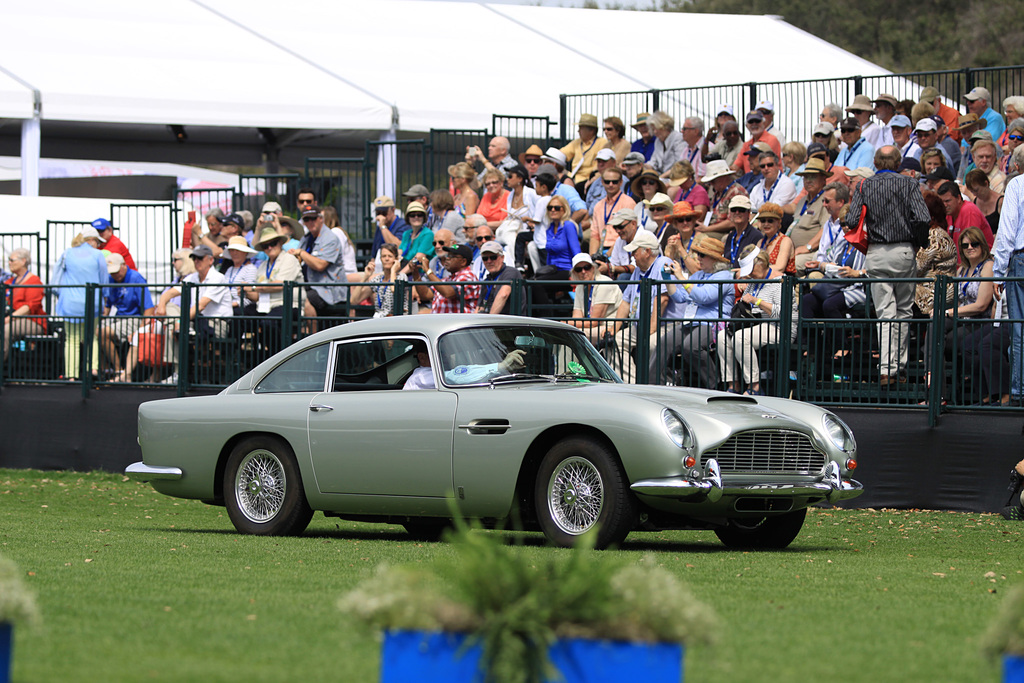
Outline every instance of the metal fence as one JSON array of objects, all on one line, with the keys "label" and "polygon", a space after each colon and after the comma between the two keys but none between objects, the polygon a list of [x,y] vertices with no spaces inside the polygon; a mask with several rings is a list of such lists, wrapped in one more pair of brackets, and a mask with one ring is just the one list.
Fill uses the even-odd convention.
[{"label": "metal fence", "polygon": [[297,205],[297,197],[301,184],[301,176],[297,173],[281,173],[277,174],[239,174],[238,191],[235,196],[233,210],[248,210],[255,216],[259,214],[264,203],[270,201],[278,202],[286,211],[293,210]]},{"label": "metal fence", "polygon": [[744,112],[751,111],[761,99],[771,100],[776,107],[775,124],[789,140],[807,141],[823,105],[834,102],[846,107],[857,94],[892,94],[898,99],[909,99],[916,103],[923,87],[934,86],[949,104],[962,110],[963,96],[975,86],[985,86],[992,94],[991,106],[998,110],[1004,97],[1024,93],[1024,65],[947,71],[916,72],[879,76],[854,76],[815,80],[739,84],[610,93],[568,94],[560,96],[560,139],[570,139],[575,136],[575,123],[583,113],[595,114],[599,120],[609,116],[618,116],[629,125],[638,113],[662,110],[673,116],[678,124],[687,116],[699,116],[710,126],[720,105],[729,104],[734,107],[737,120],[742,121]]},{"label": "metal fence", "polygon": [[[507,310],[517,310],[521,301],[529,314],[565,321],[580,327],[617,372],[629,382],[697,387],[788,397],[831,406],[902,407],[922,412],[934,424],[945,409],[1018,410],[1020,405],[1008,403],[1012,372],[1023,373],[1024,349],[1011,349],[1010,329],[1022,319],[960,318],[954,301],[947,316],[944,285],[958,285],[966,279],[941,277],[936,285],[936,308],[931,317],[897,320],[876,318],[869,303],[842,319],[810,318],[803,315],[798,302],[817,281],[784,278],[779,317],[764,319],[737,318],[723,303],[716,315],[695,322],[659,316],[656,331],[646,314],[623,320],[610,308],[601,318],[579,318],[569,282],[511,281],[512,292]],[[303,315],[303,285],[296,283],[284,287],[280,308],[270,315],[243,308],[238,316],[190,319],[189,304],[201,295],[202,285],[181,286],[180,312],[132,321],[102,316],[101,302],[92,303],[99,286],[89,285],[84,296],[86,312],[80,319],[45,315],[45,329],[0,333],[0,342],[7,350],[0,381],[43,384],[81,382],[85,396],[93,386],[126,381],[141,385],[173,384],[182,395],[192,388],[221,388],[296,340],[323,329],[372,316],[387,297],[358,284],[333,286],[349,288],[353,303],[342,306],[327,318]],[[394,313],[420,314],[430,304],[422,303],[412,282],[383,283],[392,293]],[[647,280],[640,288],[636,311],[650,311],[658,288],[675,283]],[[617,282],[582,283],[578,311],[587,310],[599,288],[620,288]],[[898,371],[886,374],[884,341],[889,340],[894,358],[904,349]],[[719,280],[723,301],[733,294],[733,286],[755,281]],[[453,284],[467,296],[481,283]],[[5,298],[9,290],[29,288],[0,285]],[[151,286],[154,300],[165,286]],[[538,297],[539,288],[552,289],[548,296]]]},{"label": "metal fence", "polygon": [[305,159],[304,177],[303,184],[313,189],[322,206],[333,206],[338,213],[340,225],[354,240],[372,239],[367,216],[371,198],[366,195],[362,177],[365,159],[356,157],[346,158],[325,158],[313,157]]}]

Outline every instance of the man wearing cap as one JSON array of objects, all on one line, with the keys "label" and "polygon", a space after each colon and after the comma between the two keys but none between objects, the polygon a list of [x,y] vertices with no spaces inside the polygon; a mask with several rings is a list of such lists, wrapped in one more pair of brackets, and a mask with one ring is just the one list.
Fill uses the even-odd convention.
[{"label": "man wearing cap", "polygon": [[197,234],[194,228],[193,237],[193,247],[205,245],[216,258],[220,256],[230,237],[243,234],[245,223],[241,215],[236,212],[223,217],[219,219],[221,226],[219,233],[199,236],[196,240]]},{"label": "man wearing cap", "polygon": [[[266,227],[271,226],[280,234],[287,234],[292,244],[286,245],[285,250],[299,246],[298,238],[303,237],[304,231],[299,223],[289,216],[285,216],[281,205],[275,201],[270,201],[263,205],[259,218],[256,222],[256,228],[246,239],[246,243],[251,246],[254,239]],[[261,252],[256,252],[259,256],[258,260],[265,260],[265,255]],[[227,254],[220,254],[226,258]],[[285,225],[290,232],[286,230]]]},{"label": "man wearing cap", "polygon": [[704,122],[700,117],[685,117],[681,132],[684,143],[682,150],[681,159],[687,160],[693,168],[697,177],[703,176],[706,171],[706,165],[701,152],[706,146],[704,135]]},{"label": "man wearing cap", "polygon": [[[433,212],[430,201],[430,191],[423,184],[415,184],[403,193],[403,197],[407,198],[407,205],[417,202],[427,209],[427,218],[425,227],[433,231],[439,226],[444,217],[436,217]],[[407,208],[406,213],[409,213]]]},{"label": "man wearing cap", "polygon": [[846,149],[842,150],[836,160],[836,165],[850,169],[865,167],[874,170],[873,161],[875,149],[868,141],[863,138],[861,125],[855,117],[849,117],[840,122],[840,135],[842,140],[846,145]]},{"label": "man wearing cap", "polygon": [[380,246],[386,242],[399,246],[406,231],[410,230],[410,227],[403,218],[397,216],[394,202],[389,196],[383,195],[374,199],[374,215],[377,225],[371,249],[371,257],[376,259]]},{"label": "man wearing cap", "polygon": [[638,152],[629,152],[621,164],[621,167],[625,175],[623,179],[623,193],[628,197],[634,200],[638,199],[632,194],[632,182],[642,174],[645,166],[645,161],[642,154]]},{"label": "man wearing cap", "polygon": [[746,190],[748,194],[762,181],[763,177],[758,163],[758,159],[762,153],[771,152],[771,148],[765,142],[755,142],[745,154],[749,159],[750,170],[737,178],[737,182]]},{"label": "man wearing cap", "polygon": [[[869,242],[865,265],[868,277],[888,279],[916,277],[916,250],[927,243],[930,216],[917,182],[896,172],[900,161],[899,151],[893,146],[884,146],[875,154],[874,163],[879,173],[857,185],[852,192],[851,203],[843,223],[847,228],[856,229],[864,206],[867,210],[865,224]],[[886,385],[905,380],[899,373],[906,367],[908,346],[908,325],[904,322],[913,316],[914,283],[884,281],[871,284],[872,298],[879,319],[880,363],[880,384]]]},{"label": "man wearing cap", "polygon": [[709,148],[720,140],[721,132],[726,122],[736,122],[734,111],[732,105],[722,103],[718,108],[716,113],[714,125],[707,131],[702,150],[702,154],[706,158],[710,152]]},{"label": "man wearing cap", "polygon": [[763,178],[754,186],[750,193],[751,208],[755,210],[760,208],[762,204],[770,202],[780,205],[786,205],[793,201],[798,193],[796,186],[790,178],[781,172],[781,162],[778,156],[772,150],[759,154],[757,163]]},{"label": "man wearing cap", "polygon": [[104,218],[98,218],[90,224],[99,233],[99,238],[103,244],[102,249],[112,253],[116,253],[120,254],[130,269],[136,270],[136,265],[127,247],[114,233],[115,229],[111,222]]},{"label": "man wearing cap", "polygon": [[307,296],[304,306],[304,316],[309,317],[319,317],[344,314],[339,305],[347,301],[348,290],[344,287],[325,286],[346,282],[341,261],[341,244],[339,239],[330,229],[325,229],[322,211],[316,205],[306,207],[301,217],[306,233],[299,248],[287,252],[300,261],[304,280],[311,284],[305,288]]},{"label": "man wearing cap", "polygon": [[967,108],[969,112],[974,114],[986,122],[985,130],[990,133],[993,139],[998,140],[1005,130],[1005,123],[1002,117],[989,106],[991,95],[988,89],[979,86],[974,88],[964,96],[967,101]]},{"label": "man wearing cap", "polygon": [[[844,125],[850,125],[847,123],[851,117],[857,122],[861,136],[872,148],[871,157],[873,157],[873,151],[881,146],[878,142],[882,136],[882,131],[871,119],[874,109],[868,95],[860,94],[855,96],[853,103],[845,108],[850,117],[839,123],[841,133]],[[851,168],[858,167],[840,163],[839,165]]]},{"label": "man wearing cap", "polygon": [[796,273],[797,277],[803,277],[806,263],[813,258],[821,243],[825,224],[828,220],[829,215],[824,202],[824,194],[828,176],[828,172],[823,161],[819,158],[813,158],[808,161],[803,170],[797,173],[804,179],[805,194],[799,201],[785,207],[785,212],[794,214],[794,221],[787,233],[793,242]]},{"label": "man wearing cap", "polygon": [[607,254],[614,245],[617,239],[617,233],[608,226],[612,216],[620,209],[634,209],[636,204],[634,200],[625,194],[624,172],[618,168],[613,167],[607,169],[601,173],[601,182],[604,188],[606,195],[595,204],[592,212],[589,250],[591,254]]},{"label": "man wearing cap", "polygon": [[650,114],[646,112],[638,114],[636,121],[630,126],[642,136],[639,139],[633,142],[630,149],[631,153],[639,153],[644,156],[641,165],[649,161],[654,151],[654,139],[647,122]]},{"label": "man wearing cap", "polygon": [[504,255],[511,261],[514,257],[511,247],[506,247],[497,242],[494,229],[485,223],[477,227],[474,233],[474,242],[471,246],[474,250],[473,260],[470,267],[476,279],[481,280],[485,279],[487,274],[486,263],[482,257],[483,252],[482,247],[492,242],[502,246]]},{"label": "man wearing cap", "polygon": [[511,314],[526,315],[526,297],[525,292],[521,292],[518,309],[512,310],[511,304],[512,285],[499,283],[522,279],[521,275],[517,269],[505,264],[505,251],[497,241],[492,240],[484,242],[480,248],[480,258],[485,269],[485,277],[481,278],[486,283],[481,286],[480,303],[475,312],[482,314]]},{"label": "man wearing cap", "polygon": [[[214,336],[221,337],[226,336],[229,320],[233,315],[229,283],[223,274],[213,268],[214,258],[212,250],[205,244],[194,248],[191,257],[197,271],[185,277],[182,282],[186,284],[201,285],[193,290],[192,298],[194,302],[191,307],[189,316],[195,323],[197,332],[203,337]],[[169,301],[181,295],[181,285],[175,285],[162,292],[153,313],[158,316],[166,316],[166,306]]]},{"label": "man wearing cap", "polygon": [[916,144],[911,149],[905,157],[920,160],[924,151],[928,149],[935,148],[941,151],[947,167],[951,168],[955,168],[954,162],[949,156],[946,150],[940,145],[938,145],[938,127],[934,120],[930,117],[920,119],[915,129]]},{"label": "man wearing cap", "polygon": [[[130,340],[137,332],[142,322],[142,316],[151,316],[155,310],[145,278],[135,270],[129,267],[121,254],[114,252],[106,256],[106,260],[110,286],[103,288],[104,304],[103,313],[104,319],[98,333],[100,347],[105,361],[109,363],[116,375],[112,381],[130,381],[130,376],[121,366],[120,354],[115,344],[125,340]],[[137,287],[126,287],[117,285],[142,285]]]},{"label": "man wearing cap", "polygon": [[[589,285],[590,282],[612,283],[612,279],[598,272],[597,266],[589,254],[579,253],[572,258],[572,281],[578,283],[574,287],[572,318],[568,323],[584,331],[592,343],[599,344],[607,335],[612,336],[613,323],[610,319],[614,318],[622,301],[622,291],[619,286],[610,284],[600,285]],[[601,344],[602,352],[607,353],[611,349],[605,344]],[[606,359],[610,362],[615,360],[613,356]]]},{"label": "man wearing cap", "polygon": [[583,194],[586,181],[596,167],[596,154],[606,146],[607,139],[597,137],[598,127],[597,117],[592,114],[582,114],[580,120],[576,123],[579,136],[567,145],[559,150],[565,156],[565,166],[568,170],[569,176],[579,192]]},{"label": "man wearing cap", "polygon": [[952,160],[953,164],[952,170],[955,176],[959,171],[959,165],[961,161],[961,149],[958,141],[952,138],[950,131],[942,117],[934,114],[931,118],[936,123],[938,138],[938,146],[941,146],[946,152],[948,158]]},{"label": "man wearing cap", "polygon": [[768,145],[771,150],[781,157],[781,147],[776,137],[766,131],[764,118],[763,114],[755,109],[746,115],[746,126],[751,137],[744,142],[739,154],[731,167],[741,174],[750,173],[752,163],[747,154],[755,142],[762,142]]},{"label": "man wearing cap", "polygon": [[896,108],[897,100],[892,94],[884,93],[879,95],[871,102],[874,106],[874,113],[878,121],[876,126],[879,132],[879,134],[876,140],[869,140],[876,149],[887,144],[893,144],[892,132],[889,124],[896,113]]},{"label": "man wearing cap", "polygon": [[780,146],[780,148],[786,144],[787,140],[780,130],[775,124],[774,119],[774,105],[772,101],[765,99],[761,99],[757,104],[755,108],[764,118],[765,131],[776,138]]},{"label": "man wearing cap", "polygon": [[939,186],[948,181],[955,181],[956,177],[948,167],[939,166],[930,173],[922,175],[921,179],[926,187],[935,192]]},{"label": "man wearing cap", "polygon": [[586,188],[585,200],[588,211],[592,216],[594,208],[598,202],[605,196],[606,190],[603,183],[603,171],[616,167],[617,162],[614,151],[610,148],[606,147],[598,152],[596,156],[596,170],[587,181]]},{"label": "man wearing cap", "polygon": [[639,228],[637,215],[632,207],[615,212],[608,223],[618,236],[610,251],[607,263],[601,263],[599,267],[600,272],[614,279],[627,279],[636,267],[631,263],[631,258],[626,248],[634,239],[638,232],[650,232]]},{"label": "man wearing cap", "polygon": [[[946,210],[948,227],[956,245],[960,245],[960,235],[970,227],[974,227],[982,232],[989,247],[994,244],[995,239],[987,220],[979,208],[973,203],[964,199],[959,186],[953,181],[947,181],[938,186],[936,191]],[[957,249],[958,257],[961,250]]]},{"label": "man wearing cap", "polygon": [[949,135],[959,144],[960,140],[960,135],[957,130],[960,115],[957,110],[944,104],[936,87],[928,86],[923,89],[919,98],[919,102],[923,102],[931,104],[935,110],[936,115],[940,116],[945,123],[949,131]]},{"label": "man wearing cap", "polygon": [[719,134],[718,139],[708,152],[717,156],[731,166],[734,164],[742,148],[742,143],[739,126],[735,120],[723,122]]},{"label": "man wearing cap", "polygon": [[[429,268],[429,261],[424,254],[418,254],[412,262],[420,265],[410,267],[409,275],[422,302],[431,301],[431,313],[471,313],[475,311],[480,296],[481,288],[479,284],[457,285],[444,283],[462,283],[478,281],[470,267],[473,257],[473,251],[468,245],[455,245],[442,248],[445,254],[444,263],[447,274],[444,279],[439,279]],[[423,284],[424,280],[433,284],[433,286]]]},{"label": "man wearing cap", "polygon": [[[639,341],[637,323],[641,315],[649,316],[650,345],[653,352],[657,342],[659,316],[668,310],[669,300],[666,285],[659,284],[657,291],[653,293],[651,310],[641,311],[639,307],[641,296],[640,289],[642,280],[661,280],[662,271],[671,267],[671,260],[661,255],[657,238],[651,233],[645,230],[637,230],[633,238],[625,247],[625,252],[634,258],[636,266],[628,279],[630,283],[623,292],[623,299],[615,315],[616,320],[614,332],[617,345],[625,351],[622,355],[620,374],[625,381],[636,383],[637,377],[631,351]],[[625,323],[626,318],[632,321]]]},{"label": "man wearing cap", "polygon": [[706,225],[697,226],[697,231],[704,233],[716,233],[711,236],[724,240],[725,236],[734,228],[729,211],[730,202],[737,196],[747,196],[747,190],[735,180],[736,172],[723,160],[715,160],[708,163],[707,173],[700,181],[710,187],[712,193],[711,200],[711,209],[705,218]]},{"label": "man wearing cap", "polygon": [[910,120],[907,116],[898,113],[890,122],[890,127],[893,137],[893,144],[900,152],[902,157],[907,156],[915,144],[911,134],[912,132],[912,124]]},{"label": "man wearing cap", "polygon": [[733,198],[729,204],[730,220],[733,229],[728,235],[724,244],[724,255],[735,269],[739,266],[739,255],[748,244],[756,244],[760,242],[763,236],[759,230],[750,223],[752,205],[748,197],[740,195]]}]

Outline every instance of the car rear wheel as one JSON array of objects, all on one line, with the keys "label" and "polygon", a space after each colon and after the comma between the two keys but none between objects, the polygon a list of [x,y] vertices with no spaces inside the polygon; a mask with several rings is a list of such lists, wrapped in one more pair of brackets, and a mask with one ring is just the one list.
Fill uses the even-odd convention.
[{"label": "car rear wheel", "polygon": [[270,437],[260,436],[247,438],[238,444],[228,458],[223,485],[225,502],[229,517],[237,530],[243,533],[259,535],[296,535],[304,532],[313,514],[305,498],[300,474],[293,451],[286,443]]},{"label": "car rear wheel", "polygon": [[637,518],[637,504],[617,460],[606,444],[591,438],[575,437],[560,441],[551,448],[541,462],[535,484],[536,510],[540,527],[549,540],[562,547],[571,547],[580,536],[596,526],[598,530],[595,547],[604,548],[621,542],[635,526]]},{"label": "car rear wheel", "polygon": [[716,535],[727,547],[757,549],[784,549],[798,536],[808,511],[804,508],[778,516],[768,517],[756,522],[750,523],[739,520],[731,520],[728,527],[715,530]]}]

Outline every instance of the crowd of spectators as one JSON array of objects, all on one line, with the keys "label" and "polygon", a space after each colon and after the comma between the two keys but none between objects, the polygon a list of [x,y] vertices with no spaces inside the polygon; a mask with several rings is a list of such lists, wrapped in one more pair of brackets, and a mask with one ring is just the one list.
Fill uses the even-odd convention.
[{"label": "crowd of spectators", "polygon": [[[563,148],[532,145],[517,155],[506,138],[497,135],[484,149],[468,146],[464,160],[449,167],[446,187],[434,189],[416,183],[398,197],[380,196],[371,203],[376,226],[364,268],[357,268],[355,243],[309,187],[299,190],[295,208],[267,201],[258,217],[212,211],[193,227],[190,247],[174,252],[175,283],[153,301],[127,247],[104,218],[82,231],[61,258],[52,284],[61,285],[54,314],[65,317],[68,342],[81,338],[85,290],[67,285],[100,284],[92,310],[103,313],[92,367],[111,370],[115,382],[130,379],[137,364],[140,332],[149,317],[180,316],[181,282],[200,285],[188,312],[199,338],[228,336],[232,317],[262,318],[262,337],[272,337],[288,315],[311,332],[318,318],[348,317],[357,309],[379,317],[405,313],[525,314],[528,302],[512,295],[511,280],[526,279],[533,314],[569,317],[631,379],[635,372],[638,320],[649,317],[650,381],[668,382],[674,356],[694,367],[686,383],[763,394],[756,351],[797,330],[779,330],[782,276],[810,278],[792,300],[805,319],[840,319],[861,315],[869,290],[876,315],[891,322],[878,328],[878,362],[882,385],[905,382],[908,334],[903,321],[931,316],[936,299],[933,284],[893,283],[886,279],[949,275],[972,279],[1005,274],[991,256],[1011,180],[1024,169],[1024,97],[1011,97],[995,112],[989,91],[980,86],[965,94],[966,115],[947,106],[934,88],[924,88],[917,103],[882,93],[824,106],[808,141],[787,140],[779,126],[787,114],[765,99],[747,113],[723,103],[710,122],[691,116],[678,123],[664,111],[641,113],[630,122],[583,113],[575,124],[576,136]],[[1011,401],[1008,376],[979,369],[996,354],[1008,358],[1010,334],[997,320],[1013,312],[997,283],[966,283],[946,294],[948,349],[960,349],[986,383],[984,400]],[[10,341],[46,328],[40,297],[18,288],[5,318],[5,338]],[[26,251],[10,253],[8,284],[39,284]],[[174,367],[177,329],[165,324],[162,360]],[[650,310],[639,310],[641,281],[659,280]],[[846,239],[863,221],[870,243],[865,254]],[[76,344],[67,343],[66,377],[78,377]],[[300,295],[285,299],[285,283],[301,283]],[[964,319],[994,319],[990,326],[958,324]],[[398,283],[407,283],[408,301],[397,301]],[[753,323],[727,324],[721,319],[754,318]]]}]

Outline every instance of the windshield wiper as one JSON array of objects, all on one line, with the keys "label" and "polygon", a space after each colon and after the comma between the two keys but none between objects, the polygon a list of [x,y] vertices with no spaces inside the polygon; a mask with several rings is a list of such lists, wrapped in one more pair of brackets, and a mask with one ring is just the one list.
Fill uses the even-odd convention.
[{"label": "windshield wiper", "polygon": [[600,376],[585,374],[579,374],[568,372],[566,373],[560,373],[553,376],[557,380],[583,380],[605,382],[611,382],[612,380]]},{"label": "windshield wiper", "polygon": [[501,375],[493,378],[488,381],[492,384],[515,381],[552,381],[553,379],[551,375],[545,375],[529,373],[511,373],[513,374]]}]

